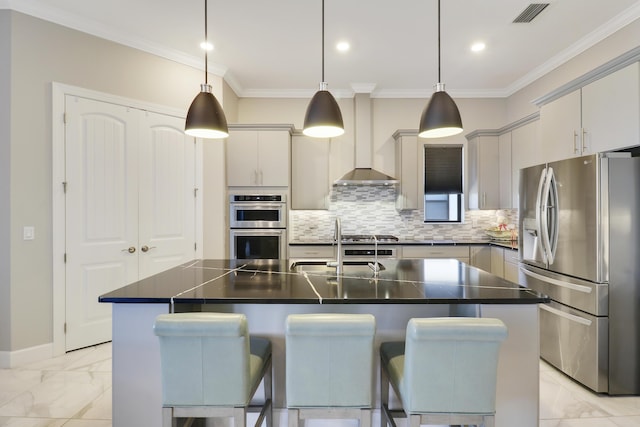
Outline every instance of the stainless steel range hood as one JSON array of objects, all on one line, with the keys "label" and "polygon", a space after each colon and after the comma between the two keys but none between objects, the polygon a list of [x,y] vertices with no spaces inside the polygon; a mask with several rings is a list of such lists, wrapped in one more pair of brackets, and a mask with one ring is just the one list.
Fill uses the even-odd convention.
[{"label": "stainless steel range hood", "polygon": [[356,93],[354,98],[355,110],[355,168],[347,173],[341,178],[335,181],[333,185],[393,185],[399,183],[396,179],[372,168],[372,122],[371,101],[369,93]]}]

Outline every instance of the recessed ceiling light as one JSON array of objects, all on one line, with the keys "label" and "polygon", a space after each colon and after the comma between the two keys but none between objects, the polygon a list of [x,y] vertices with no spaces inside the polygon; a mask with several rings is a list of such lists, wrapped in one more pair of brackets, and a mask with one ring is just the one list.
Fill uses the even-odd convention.
[{"label": "recessed ceiling light", "polygon": [[336,46],[336,49],[341,52],[345,52],[349,50],[350,49],[350,45],[349,43],[345,41],[340,41],[342,42],[338,42]]},{"label": "recessed ceiling light", "polygon": [[483,42],[477,42],[473,44],[472,43],[471,50],[474,52],[479,52],[483,51],[486,47],[485,43]]},{"label": "recessed ceiling light", "polygon": [[213,44],[208,42],[201,42],[200,47],[201,49],[209,51],[213,50],[214,48]]}]

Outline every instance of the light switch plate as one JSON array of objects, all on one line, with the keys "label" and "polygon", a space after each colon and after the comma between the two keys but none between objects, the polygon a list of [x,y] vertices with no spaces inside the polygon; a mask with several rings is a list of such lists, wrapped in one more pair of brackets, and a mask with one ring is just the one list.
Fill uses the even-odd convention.
[{"label": "light switch plate", "polygon": [[23,229],[23,240],[34,240],[35,238],[35,227],[31,226],[25,226]]}]

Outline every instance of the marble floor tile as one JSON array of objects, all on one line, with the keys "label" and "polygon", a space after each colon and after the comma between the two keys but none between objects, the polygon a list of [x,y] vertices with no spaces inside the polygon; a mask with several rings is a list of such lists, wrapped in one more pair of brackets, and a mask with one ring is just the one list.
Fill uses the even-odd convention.
[{"label": "marble floor tile", "polygon": [[[0,369],[0,427],[111,427],[112,390],[111,385],[111,344],[108,343],[68,353],[62,356],[12,369]],[[612,397],[594,393],[569,378],[542,360],[540,366],[540,427],[640,427],[640,396]]]}]

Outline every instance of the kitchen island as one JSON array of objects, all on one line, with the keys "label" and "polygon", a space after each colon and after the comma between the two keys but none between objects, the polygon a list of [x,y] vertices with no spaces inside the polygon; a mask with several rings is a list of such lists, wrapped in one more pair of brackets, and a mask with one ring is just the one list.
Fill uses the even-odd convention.
[{"label": "kitchen island", "polygon": [[[342,275],[336,277],[335,270],[311,261],[290,265],[289,261],[198,260],[182,265],[101,296],[99,301],[113,304],[113,427],[161,425],[161,390],[159,345],[152,328],[156,316],[167,312],[198,311],[241,312],[247,315],[251,334],[269,337],[273,343],[274,389],[274,426],[286,426],[284,379],[284,325],[287,314],[321,312],[372,313],[376,319],[376,342],[403,338],[407,321],[413,317],[462,316],[494,317],[502,320],[508,327],[509,335],[501,348],[498,372],[496,426],[538,426],[539,344],[537,304],[549,302],[547,297],[454,259],[397,260],[384,259],[377,275],[366,262],[345,263]],[[334,425],[350,425],[348,421],[336,421]],[[374,424],[379,416],[378,409],[374,414]]]}]

